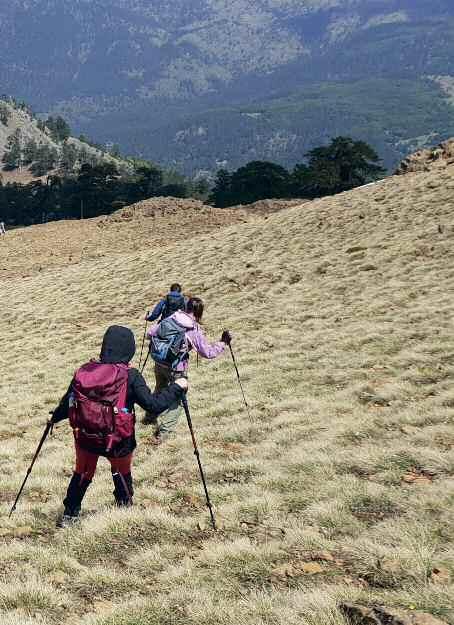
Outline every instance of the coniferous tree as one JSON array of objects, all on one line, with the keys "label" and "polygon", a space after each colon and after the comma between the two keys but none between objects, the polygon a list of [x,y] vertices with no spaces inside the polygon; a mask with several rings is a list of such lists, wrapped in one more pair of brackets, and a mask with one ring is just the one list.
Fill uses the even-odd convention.
[{"label": "coniferous tree", "polygon": [[212,192],[209,198],[209,202],[221,208],[231,205],[231,192],[232,174],[224,169],[220,169],[217,173]]},{"label": "coniferous tree", "polygon": [[202,200],[206,200],[209,194],[210,190],[210,185],[207,179],[203,178],[199,178],[194,184],[192,188],[192,195],[197,198]]},{"label": "coniferous tree", "polygon": [[38,152],[38,146],[35,140],[29,139],[26,143],[23,152],[23,162],[28,165],[34,162],[37,156]]},{"label": "coniferous tree", "polygon": [[9,136],[7,140],[6,149],[2,159],[6,169],[12,170],[17,168],[21,165],[22,159],[22,136],[21,131],[18,127],[14,132],[14,133]]},{"label": "coniferous tree", "polygon": [[164,185],[159,188],[159,196],[169,197],[184,198],[188,197],[188,188],[186,184],[182,183],[178,183],[174,182],[176,183],[171,183]]},{"label": "coniferous tree", "polygon": [[50,145],[45,143],[38,147],[34,161],[30,169],[35,175],[40,176],[44,175],[49,171],[55,168],[58,158],[58,153],[56,149]]},{"label": "coniferous tree", "polygon": [[139,161],[135,168],[135,177],[138,190],[143,197],[152,197],[158,195],[163,184],[163,175],[162,170],[150,163]]},{"label": "coniferous tree", "polygon": [[289,192],[290,176],[287,170],[283,167],[272,162],[260,161],[253,161],[242,167],[241,167],[232,175],[231,182],[231,201],[236,204],[245,203],[252,203],[261,199],[280,198],[287,196]]},{"label": "coniferous tree", "polygon": [[45,126],[49,129],[52,139],[56,142],[60,142],[64,141],[70,137],[71,133],[70,127],[66,121],[60,116],[54,117],[50,116],[45,122]]},{"label": "coniferous tree", "polygon": [[377,154],[370,145],[362,141],[355,141],[348,137],[339,136],[333,139],[329,145],[313,149],[307,155],[308,163],[297,165],[292,174],[292,188],[294,195],[302,197],[318,197],[342,192],[360,186],[385,175],[385,169],[379,165],[380,160]]},{"label": "coniferous tree", "polygon": [[75,145],[65,140],[62,146],[60,160],[60,168],[66,172],[70,172],[74,171],[75,166],[78,159],[78,151]]},{"label": "coniferous tree", "polygon": [[11,118],[11,114],[10,111],[7,106],[4,102],[0,102],[0,123],[4,125],[5,126],[7,126],[10,118]]}]

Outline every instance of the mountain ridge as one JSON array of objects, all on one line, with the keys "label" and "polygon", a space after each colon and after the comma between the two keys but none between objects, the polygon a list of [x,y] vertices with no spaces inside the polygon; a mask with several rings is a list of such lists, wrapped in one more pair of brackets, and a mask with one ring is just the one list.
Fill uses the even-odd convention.
[{"label": "mountain ridge", "polygon": [[[200,114],[214,107],[260,105],[270,98],[285,97],[324,82],[343,82],[347,84],[371,79],[424,81],[427,76],[454,76],[454,10],[449,0],[435,0],[429,8],[424,0],[337,0],[322,2],[297,2],[282,0],[262,0],[252,3],[247,0],[194,0],[189,4],[180,0],[172,4],[158,0],[151,6],[143,0],[98,0],[92,3],[48,0],[14,0],[0,8],[0,81],[4,89],[28,101],[39,110],[63,111],[77,129],[116,142],[121,138],[123,148],[153,159],[153,142],[163,135],[170,146],[163,163],[180,162],[172,153],[172,134],[166,134],[167,125],[176,126],[186,114]],[[127,136],[134,133],[135,119],[142,124],[148,136],[146,147],[138,146]],[[209,146],[208,158],[211,170],[224,156],[214,143]],[[422,126],[417,135],[443,132],[444,119],[437,126]],[[203,152],[199,160],[198,145],[193,144],[197,167],[205,168]],[[240,125],[232,121],[225,136],[238,134]],[[115,125],[118,111],[125,117],[123,129]],[[313,147],[301,132],[302,151]],[[331,106],[335,108],[336,97],[335,93],[324,95]],[[323,120],[318,118],[315,129],[322,135]],[[392,158],[394,164],[403,156],[397,149]],[[339,125],[343,122],[341,110],[335,117]],[[285,152],[283,159],[292,160],[291,152]],[[260,142],[255,142],[255,149],[260,153]],[[371,117],[369,129],[377,122]]]}]

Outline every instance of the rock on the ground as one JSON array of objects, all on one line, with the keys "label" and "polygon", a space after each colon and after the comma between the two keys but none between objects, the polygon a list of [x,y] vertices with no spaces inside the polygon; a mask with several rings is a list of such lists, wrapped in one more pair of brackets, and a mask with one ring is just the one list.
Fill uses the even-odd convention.
[{"label": "rock on the ground", "polygon": [[447,625],[447,623],[428,613],[420,612],[406,612],[402,610],[388,608],[381,606],[374,606],[370,607],[349,603],[344,603],[340,605],[340,610],[352,625]]}]

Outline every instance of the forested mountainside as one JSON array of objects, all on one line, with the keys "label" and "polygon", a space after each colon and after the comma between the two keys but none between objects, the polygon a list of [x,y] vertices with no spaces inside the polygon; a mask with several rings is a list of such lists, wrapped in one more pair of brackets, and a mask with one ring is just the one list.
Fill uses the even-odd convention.
[{"label": "forested mountainside", "polygon": [[[401,136],[383,136],[383,152],[389,166],[416,147],[453,134],[446,127],[453,115],[449,96],[454,72],[454,8],[449,0],[291,0],[176,0],[172,2],[140,0],[13,0],[0,8],[0,82],[4,91],[27,100],[36,108],[63,112],[75,126],[101,140],[121,141],[123,149],[150,157],[183,167],[188,171],[195,168],[215,169],[218,161],[233,167],[252,157],[271,157],[289,165],[305,151],[336,129],[370,140],[386,134],[384,119],[390,111],[402,126]],[[238,136],[244,137],[238,153],[232,154],[231,144],[236,145]],[[408,123],[408,108],[416,114],[417,124]],[[435,109],[426,94],[432,91]],[[359,97],[365,90],[369,97],[362,101]]]}]

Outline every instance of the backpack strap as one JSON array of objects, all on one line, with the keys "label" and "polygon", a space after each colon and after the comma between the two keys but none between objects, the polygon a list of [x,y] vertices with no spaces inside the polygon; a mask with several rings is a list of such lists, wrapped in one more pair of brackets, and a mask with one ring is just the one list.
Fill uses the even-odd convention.
[{"label": "backpack strap", "polygon": [[162,320],[168,316],[169,316],[170,305],[169,300],[169,294],[167,294],[164,300],[164,307],[161,316],[161,320]]},{"label": "backpack strap", "polygon": [[125,380],[119,392],[119,394],[116,408],[119,410],[125,409],[127,402],[128,380],[128,373],[129,369],[127,365],[120,364],[118,365],[119,371],[119,375],[124,375],[124,372],[126,372]]}]

